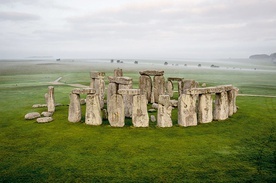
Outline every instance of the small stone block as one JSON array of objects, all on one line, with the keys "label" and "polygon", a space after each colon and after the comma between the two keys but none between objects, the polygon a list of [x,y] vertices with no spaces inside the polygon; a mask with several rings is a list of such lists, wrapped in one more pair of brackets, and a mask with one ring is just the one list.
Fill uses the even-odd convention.
[{"label": "small stone block", "polygon": [[100,78],[104,78],[105,76],[105,72],[93,71],[90,72],[90,77],[93,79]]}]

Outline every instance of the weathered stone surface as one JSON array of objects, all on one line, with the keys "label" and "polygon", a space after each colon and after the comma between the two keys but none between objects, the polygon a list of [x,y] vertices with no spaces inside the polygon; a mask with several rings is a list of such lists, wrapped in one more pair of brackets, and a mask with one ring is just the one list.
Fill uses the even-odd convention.
[{"label": "weathered stone surface", "polygon": [[122,69],[118,68],[116,69],[114,69],[114,77],[123,77],[123,73]]},{"label": "weathered stone surface", "polygon": [[148,127],[149,125],[149,118],[147,108],[147,100],[145,95],[136,95],[134,96],[133,97],[132,115],[132,122],[134,127]]},{"label": "weathered stone surface", "polygon": [[46,117],[52,117],[53,113],[51,112],[43,112],[42,111],[41,116]]},{"label": "weathered stone surface", "polygon": [[170,81],[179,81],[177,82],[184,80],[184,78],[174,77],[167,77],[169,78],[166,80]]},{"label": "weathered stone surface", "polygon": [[173,97],[173,93],[174,87],[172,81],[168,80],[166,83],[166,94],[170,96],[171,97]]},{"label": "weathered stone surface", "polygon": [[109,101],[108,110],[108,118],[109,122],[112,127],[123,127],[125,124],[125,117],[124,106],[123,97],[121,95],[117,94],[113,94],[110,99]]},{"label": "weathered stone surface", "polygon": [[101,113],[101,109],[98,95],[96,94],[88,94],[86,98],[86,108],[85,123],[89,125],[101,125],[102,123]]},{"label": "weathered stone surface", "polygon": [[184,94],[191,94],[195,95],[200,94],[206,94],[211,93],[211,94],[224,92],[225,91],[229,91],[233,89],[233,86],[231,85],[223,85],[214,87],[198,88],[193,88],[184,90]]},{"label": "weathered stone surface", "polygon": [[118,92],[119,94],[124,95],[140,95],[140,89],[119,89]]},{"label": "weathered stone surface", "polygon": [[153,109],[158,109],[158,103],[153,103],[152,106]]},{"label": "weathered stone surface", "polygon": [[91,88],[74,88],[72,91],[73,94],[92,94],[96,93],[95,89]]},{"label": "weathered stone surface", "polygon": [[150,76],[142,75],[139,78],[139,87],[141,91],[141,94],[146,95],[147,100],[150,102],[151,102],[151,98],[152,86],[152,82]]},{"label": "weathered stone surface", "polygon": [[232,116],[234,113],[234,97],[235,93],[234,89],[227,91],[228,103],[228,116]]},{"label": "weathered stone surface", "polygon": [[40,113],[36,112],[30,112],[32,113],[27,113],[24,118],[27,120],[35,119],[41,117]]},{"label": "weathered stone surface", "polygon": [[198,122],[201,123],[207,123],[212,122],[213,118],[213,111],[212,107],[213,101],[212,103],[212,98],[211,94],[201,94],[203,95],[199,95],[198,113]]},{"label": "weathered stone surface", "polygon": [[108,79],[110,83],[114,83],[126,85],[132,85],[132,78],[128,77],[115,77],[109,76]]},{"label": "weathered stone surface", "polygon": [[178,82],[178,98],[183,92],[182,91],[184,83],[183,82],[184,78],[183,80]]},{"label": "weathered stone surface", "polygon": [[146,71],[142,71],[138,72],[140,73],[140,75],[155,76],[163,76],[164,75],[164,71],[152,70],[144,70]]},{"label": "weathered stone surface", "polygon": [[181,126],[187,127],[188,126],[196,126],[197,124],[196,104],[197,95],[191,95],[181,94],[178,101],[179,102],[178,107],[178,124]]},{"label": "weathered stone surface", "polygon": [[229,108],[228,103],[228,99],[227,92],[225,91],[221,93],[216,93],[214,110],[213,116],[214,120],[224,120],[228,118]]},{"label": "weathered stone surface", "polygon": [[40,108],[47,107],[49,105],[45,104],[35,104],[31,107],[34,108]]},{"label": "weathered stone surface", "polygon": [[159,101],[161,101],[158,106],[157,119],[157,126],[162,127],[172,127],[172,123],[171,114],[172,108],[169,101],[170,100],[170,96],[168,95],[160,95],[159,97]]},{"label": "weathered stone surface", "polygon": [[80,99],[80,103],[81,105],[85,105],[86,103],[86,99]]},{"label": "weathered stone surface", "polygon": [[104,78],[105,76],[105,72],[95,71],[91,71],[90,74],[90,78],[93,79],[100,78]]},{"label": "weathered stone surface", "polygon": [[[132,117],[132,108],[133,100],[133,96],[129,95],[123,95],[124,107],[125,117]],[[119,90],[118,91],[122,89],[132,89],[132,84],[130,85],[124,85],[120,84],[119,86]]]},{"label": "weathered stone surface", "polygon": [[153,115],[151,115],[150,118],[151,122],[156,122],[156,117]]},{"label": "weathered stone surface", "polygon": [[184,94],[184,91],[188,89],[195,88],[196,88],[200,85],[194,80],[190,80],[184,79],[182,82],[182,89],[181,93]]},{"label": "weathered stone surface", "polygon": [[238,93],[239,89],[235,87],[233,87],[234,91],[233,102],[233,113],[236,113],[238,108],[236,104],[236,98],[238,95]]},{"label": "weathered stone surface", "polygon": [[53,118],[51,117],[40,117],[42,118],[38,118],[36,119],[37,123],[47,123],[53,121]]},{"label": "weathered stone surface", "polygon": [[49,86],[48,89],[48,100],[47,104],[48,108],[48,112],[54,112],[55,110],[55,103],[54,92],[54,88],[53,86]]},{"label": "weathered stone surface", "polygon": [[117,91],[119,87],[119,85],[115,83],[110,83],[108,84],[107,95],[107,105],[109,105],[109,102],[112,95],[117,93]]},{"label": "weathered stone surface", "polygon": [[159,97],[159,95],[164,95],[165,93],[165,80],[164,76],[154,76],[153,81],[154,79],[153,86],[154,100],[157,104],[158,103]]},{"label": "weathered stone surface", "polygon": [[105,107],[104,106],[104,102],[105,90],[105,83],[104,79],[95,79],[94,86],[94,88],[96,92],[96,94],[98,94],[100,105],[101,108]]},{"label": "weathered stone surface", "polygon": [[173,107],[178,107],[178,100],[170,100],[170,105]]},{"label": "weathered stone surface", "polygon": [[80,95],[78,94],[70,93],[70,102],[68,112],[68,121],[71,122],[80,122],[81,120],[81,110],[80,99]]}]

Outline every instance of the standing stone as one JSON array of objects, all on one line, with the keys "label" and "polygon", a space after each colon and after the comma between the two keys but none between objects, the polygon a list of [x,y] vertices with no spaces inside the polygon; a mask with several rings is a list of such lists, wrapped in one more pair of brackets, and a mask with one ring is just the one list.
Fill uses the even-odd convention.
[{"label": "standing stone", "polygon": [[55,110],[55,105],[54,92],[54,88],[53,86],[49,86],[48,89],[48,100],[47,104],[48,108],[48,112],[54,112]]},{"label": "standing stone", "polygon": [[159,102],[157,116],[157,126],[162,127],[172,127],[172,122],[171,115],[172,107],[170,105],[170,96],[168,95],[160,95],[159,98]]},{"label": "standing stone", "polygon": [[166,87],[166,94],[170,96],[171,97],[173,97],[174,87],[172,81],[169,81],[168,79]]},{"label": "standing stone", "polygon": [[179,97],[178,104],[178,124],[181,126],[187,127],[188,126],[196,126],[197,124],[196,104],[197,95],[189,95],[183,94]]},{"label": "standing stone", "polygon": [[108,110],[108,118],[109,122],[112,127],[123,127],[125,125],[124,104],[123,97],[121,95],[117,94],[113,94],[110,99],[109,101]]},{"label": "standing stone", "polygon": [[185,80],[187,79],[183,80],[182,85],[182,89],[181,94],[184,93],[185,90],[188,89],[197,88],[199,86],[198,82],[197,82],[194,80]]},{"label": "standing stone", "polygon": [[100,107],[102,108],[104,107],[104,103],[105,87],[105,82],[103,78],[96,78],[94,82],[94,88],[96,92],[96,94],[98,94],[99,99],[100,103]]},{"label": "standing stone", "polygon": [[117,93],[118,87],[119,86],[115,83],[110,83],[108,84],[107,95],[107,106],[109,104],[109,100],[110,100],[112,95]]},{"label": "standing stone", "polygon": [[149,118],[147,108],[147,100],[145,95],[136,95],[134,96],[133,97],[132,115],[132,122],[134,127],[148,127],[149,125]]},{"label": "standing stone", "polygon": [[114,70],[114,77],[123,77],[123,73],[122,69],[118,68]]},{"label": "standing stone", "polygon": [[[123,95],[124,107],[125,117],[132,117],[132,112],[133,96],[131,95]],[[126,85],[124,85],[120,84],[119,86],[119,90],[122,89],[132,89],[132,84]]]},{"label": "standing stone", "polygon": [[141,91],[141,94],[146,96],[147,99],[150,103],[151,99],[152,85],[151,77],[146,75],[141,75],[139,79],[139,87]]},{"label": "standing stone", "polygon": [[183,79],[182,81],[178,81],[178,97],[182,94],[183,84],[184,86]]},{"label": "standing stone", "polygon": [[159,99],[159,95],[164,95],[165,93],[165,80],[164,76],[154,76],[153,80],[154,80],[153,86],[154,100],[154,101],[158,103]]},{"label": "standing stone", "polygon": [[80,95],[78,94],[70,93],[70,102],[69,106],[68,121],[71,122],[80,122],[81,120],[81,110],[80,99]]},{"label": "standing stone", "polygon": [[239,89],[235,87],[233,88],[234,90],[233,103],[233,112],[236,113],[237,112],[236,99],[237,95],[238,97],[238,93]]},{"label": "standing stone", "polygon": [[213,113],[214,119],[215,120],[224,120],[228,118],[229,109],[227,108],[229,108],[228,103],[228,98],[227,93],[228,92],[224,91],[220,93],[216,93],[215,98],[214,115]]},{"label": "standing stone", "polygon": [[203,95],[199,95],[198,113],[198,122],[201,123],[207,123],[212,122],[213,118],[212,103],[212,98],[211,94],[201,94]]},{"label": "standing stone", "polygon": [[234,94],[235,96],[234,91],[235,93],[234,89],[227,91],[228,101],[228,116],[232,116],[234,113]]},{"label": "standing stone", "polygon": [[98,95],[96,94],[87,94],[86,101],[86,108],[85,123],[89,125],[101,125],[102,123],[101,113],[101,109]]}]

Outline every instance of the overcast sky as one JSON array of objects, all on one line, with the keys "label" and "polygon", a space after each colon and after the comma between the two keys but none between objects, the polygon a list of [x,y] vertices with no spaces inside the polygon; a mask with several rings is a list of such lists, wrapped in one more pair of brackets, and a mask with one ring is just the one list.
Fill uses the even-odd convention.
[{"label": "overcast sky", "polygon": [[247,58],[250,54],[264,53],[268,54],[276,52],[276,0],[270,0],[115,0],[32,0],[0,0],[0,58],[25,58],[33,56],[52,56],[56,58],[170,58]]}]

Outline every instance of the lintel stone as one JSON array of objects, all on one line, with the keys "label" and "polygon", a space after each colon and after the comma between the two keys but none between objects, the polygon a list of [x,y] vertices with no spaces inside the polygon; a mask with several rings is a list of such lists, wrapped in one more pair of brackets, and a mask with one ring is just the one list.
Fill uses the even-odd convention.
[{"label": "lintel stone", "polygon": [[72,90],[72,93],[75,94],[93,94],[97,92],[92,88],[76,88]]},{"label": "lintel stone", "polygon": [[93,79],[100,78],[104,78],[105,76],[105,72],[93,71],[90,72],[90,77]]},{"label": "lintel stone", "polygon": [[119,89],[118,92],[119,94],[124,95],[139,95],[140,93],[140,89]]},{"label": "lintel stone", "polygon": [[199,88],[195,88],[187,89],[183,92],[186,94],[191,94],[195,95],[200,94],[217,93],[220,93],[225,91],[229,91],[233,89],[233,86],[231,85],[222,85],[220,86],[213,87]]},{"label": "lintel stone", "polygon": [[141,71],[139,72],[141,76],[142,75],[155,76],[163,76],[164,75],[164,71],[156,70],[144,70],[146,71]]},{"label": "lintel stone", "polygon": [[171,81],[183,81],[184,78],[174,77],[168,77],[168,79],[166,80]]},{"label": "lintel stone", "polygon": [[117,77],[109,76],[108,79],[110,83],[115,83],[119,84],[128,85],[132,84],[132,78],[128,77]]}]

